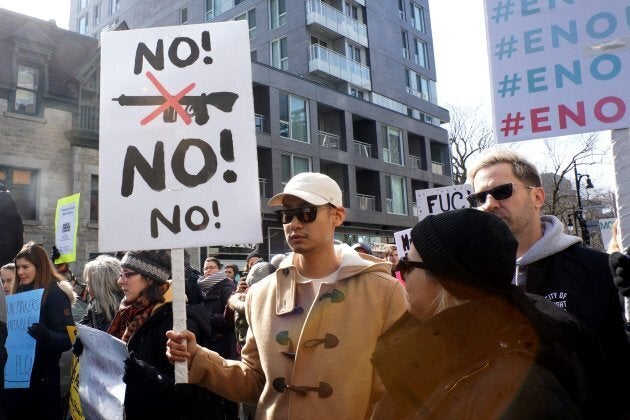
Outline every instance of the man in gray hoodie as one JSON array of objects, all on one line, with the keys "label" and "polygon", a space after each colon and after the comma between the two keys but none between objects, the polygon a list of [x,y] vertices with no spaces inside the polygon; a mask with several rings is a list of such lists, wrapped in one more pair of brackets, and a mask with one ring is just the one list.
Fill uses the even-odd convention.
[{"label": "man in gray hoodie", "polygon": [[518,241],[516,273],[513,282],[528,292],[545,297],[565,309],[581,321],[596,334],[615,373],[628,372],[628,355],[630,351],[625,333],[620,298],[609,269],[607,254],[581,246],[581,238],[564,234],[562,222],[554,216],[540,214],[546,196],[538,172],[533,165],[516,152],[502,148],[493,148],[486,151],[469,171],[468,176],[475,192],[468,197],[472,207],[495,214],[505,221]]}]

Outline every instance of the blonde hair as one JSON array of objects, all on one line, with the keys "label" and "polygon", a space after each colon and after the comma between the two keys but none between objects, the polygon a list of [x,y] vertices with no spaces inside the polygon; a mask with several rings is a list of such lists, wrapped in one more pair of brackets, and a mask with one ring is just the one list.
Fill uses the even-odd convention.
[{"label": "blonde hair", "polygon": [[477,172],[482,169],[499,164],[505,163],[511,165],[514,176],[526,185],[536,187],[542,187],[542,182],[540,176],[535,166],[521,155],[511,150],[505,148],[495,147],[486,150],[481,154],[479,158],[468,171],[468,177],[467,182],[474,186],[473,182]]},{"label": "blonde hair", "polygon": [[83,277],[88,286],[93,292],[94,298],[93,303],[95,312],[103,314],[108,322],[112,320],[119,307],[121,299],[121,289],[117,282],[121,274],[122,270],[119,260],[109,255],[99,255],[96,259],[87,263],[84,268]]}]

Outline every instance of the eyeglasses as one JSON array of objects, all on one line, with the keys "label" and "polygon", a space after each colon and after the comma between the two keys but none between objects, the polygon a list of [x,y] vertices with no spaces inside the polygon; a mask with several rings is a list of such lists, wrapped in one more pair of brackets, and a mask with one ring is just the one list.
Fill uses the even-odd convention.
[{"label": "eyeglasses", "polygon": [[120,277],[126,279],[128,279],[133,276],[139,274],[139,273],[131,271],[122,271]]},{"label": "eyeglasses", "polygon": [[418,261],[411,261],[406,257],[401,258],[396,266],[396,271],[399,271],[403,280],[405,281],[404,276],[414,268],[420,268],[429,271],[428,265],[424,262]]},{"label": "eyeglasses", "polygon": [[504,200],[510,198],[513,194],[513,186],[522,186],[526,188],[531,189],[535,188],[535,187],[511,183],[507,184],[501,185],[491,189],[477,193],[472,194],[467,197],[467,199],[472,207],[479,207],[486,203],[487,195],[492,195],[493,198],[497,200]]},{"label": "eyeglasses", "polygon": [[330,207],[335,208],[330,204],[325,204],[327,205],[306,207],[294,209],[289,209],[279,210],[275,211],[277,218],[278,222],[285,224],[291,223],[291,222],[296,215],[300,222],[307,223],[313,222],[317,216],[317,212],[318,208],[330,206]]}]

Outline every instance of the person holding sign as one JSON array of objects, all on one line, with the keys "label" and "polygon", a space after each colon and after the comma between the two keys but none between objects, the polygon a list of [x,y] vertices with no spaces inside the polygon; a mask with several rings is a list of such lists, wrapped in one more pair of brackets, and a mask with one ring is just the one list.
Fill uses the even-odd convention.
[{"label": "person holding sign", "polygon": [[168,331],[167,354],[172,362],[187,361],[189,368],[189,382],[201,384],[231,400],[257,405],[256,419],[343,418],[368,418],[384,390],[370,360],[377,338],[404,313],[406,307],[403,286],[390,276],[390,263],[369,255],[360,255],[344,244],[334,245],[334,230],[343,224],[346,214],[339,185],[327,175],[307,172],[296,175],[286,184],[284,191],[269,199],[269,205],[281,207],[276,212],[292,252],[283,261],[277,271],[249,288],[245,311],[250,324],[240,361],[225,360],[218,354],[197,345],[194,333]]},{"label": "person holding sign", "polygon": [[374,419],[405,419],[410,418],[463,419],[547,419],[610,418],[597,393],[607,391],[604,355],[590,331],[569,314],[542,298],[534,295],[529,296],[511,283],[516,261],[517,242],[507,225],[494,215],[467,208],[427,216],[411,230],[412,243],[407,257],[400,260],[397,268],[406,284],[409,311],[379,338],[372,361],[387,390],[374,415]]},{"label": "person holding sign", "polygon": [[608,263],[608,255],[583,246],[579,237],[563,234],[564,226],[555,216],[540,214],[545,200],[545,194],[538,171],[532,164],[516,152],[502,148],[494,148],[486,151],[468,172],[469,181],[475,192],[468,197],[471,206],[498,216],[507,223],[518,242],[514,283],[528,292],[545,297],[565,309],[581,321],[596,334],[611,365],[615,367],[611,381],[617,384],[617,389],[624,387],[630,371],[628,357],[630,350],[625,332],[619,295],[612,278]]},{"label": "person holding sign", "polygon": [[37,289],[44,289],[41,304],[39,321],[28,327],[28,334],[36,340],[35,354],[30,381],[30,388],[6,391],[5,407],[8,418],[41,419],[61,419],[62,413],[60,394],[60,376],[59,361],[62,353],[72,347],[67,328],[74,326],[71,308],[75,298],[70,285],[57,273],[43,247],[31,241],[25,244],[15,257],[17,277],[14,287],[14,294]]},{"label": "person holding sign", "polygon": [[[171,259],[169,250],[126,252],[120,263],[122,269],[118,282],[125,296],[107,332],[125,342],[130,353],[130,358],[125,361],[125,374],[124,379],[126,386],[124,403],[126,419],[157,419],[161,418],[176,419],[182,418],[213,419],[214,410],[220,407],[220,401],[206,389],[195,385],[182,384],[174,385],[174,367],[169,362],[164,353],[166,342],[166,331],[172,328],[173,322],[172,300],[173,292],[169,279],[171,275]],[[193,307],[187,306],[187,327],[199,334],[200,341],[209,339],[210,328],[202,313],[194,312]]]}]

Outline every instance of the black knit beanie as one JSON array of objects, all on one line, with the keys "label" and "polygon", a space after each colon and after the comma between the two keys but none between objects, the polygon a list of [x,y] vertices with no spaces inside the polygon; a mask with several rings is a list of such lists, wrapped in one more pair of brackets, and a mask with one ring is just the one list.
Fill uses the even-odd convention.
[{"label": "black knit beanie", "polygon": [[121,266],[129,269],[141,274],[154,280],[159,284],[163,284],[167,282],[171,275],[171,261],[170,250],[145,250],[147,251],[126,252],[121,261]]},{"label": "black knit beanie", "polygon": [[456,284],[450,284],[451,281],[464,283],[468,287],[477,288],[491,292],[497,292],[507,289],[511,282],[515,272],[516,254],[518,244],[507,225],[498,217],[492,214],[468,208],[428,216],[416,225],[411,232],[412,242],[428,268],[446,289],[457,296],[461,295]]}]

